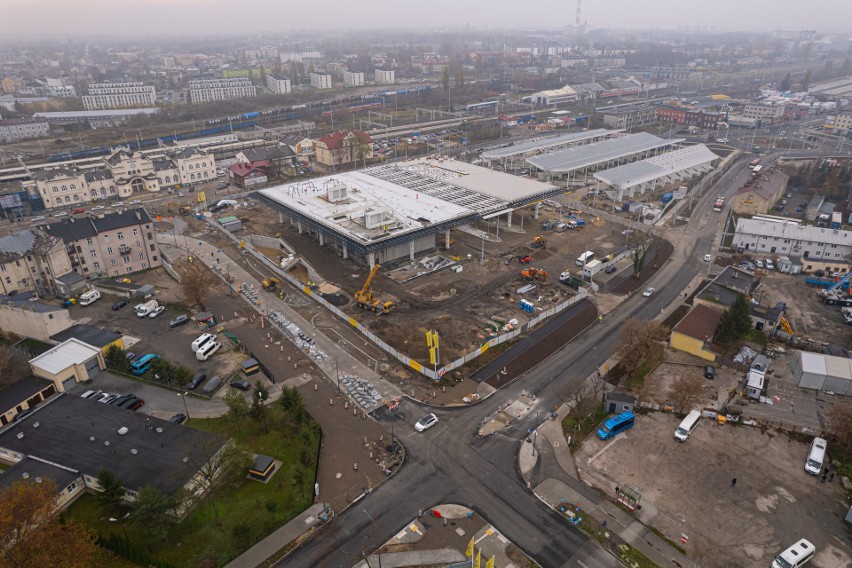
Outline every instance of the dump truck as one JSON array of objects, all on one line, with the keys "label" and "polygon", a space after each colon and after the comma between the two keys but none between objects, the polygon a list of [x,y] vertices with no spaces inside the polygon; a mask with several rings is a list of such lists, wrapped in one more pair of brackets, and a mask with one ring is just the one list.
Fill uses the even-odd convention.
[{"label": "dump truck", "polygon": [[547,247],[547,239],[541,236],[536,236],[531,245],[534,248],[541,248],[543,249]]},{"label": "dump truck", "polygon": [[521,276],[525,280],[540,280],[544,282],[547,280],[548,273],[544,270],[540,268],[530,268],[519,271]]}]

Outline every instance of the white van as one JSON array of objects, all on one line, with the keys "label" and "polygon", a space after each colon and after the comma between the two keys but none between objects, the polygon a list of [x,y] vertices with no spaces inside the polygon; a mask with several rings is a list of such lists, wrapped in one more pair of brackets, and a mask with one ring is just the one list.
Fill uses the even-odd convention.
[{"label": "white van", "polygon": [[676,429],[674,433],[674,438],[680,442],[685,442],[691,433],[698,425],[701,414],[698,410],[691,410]]},{"label": "white van", "polygon": [[214,341],[209,341],[202,346],[195,354],[197,359],[200,361],[206,361],[221,348],[221,343]]},{"label": "white van", "polygon": [[815,554],[815,546],[806,539],[802,539],[778,555],[772,563],[771,568],[800,568],[809,562]]},{"label": "white van", "polygon": [[828,442],[824,439],[816,437],[812,442],[804,468],[806,472],[812,475],[819,475],[822,469]]},{"label": "white van", "polygon": [[192,342],[191,347],[193,352],[197,352],[207,343],[215,339],[215,335],[209,333],[205,333],[200,336]]},{"label": "white van", "polygon": [[151,300],[149,301],[138,305],[134,308],[137,316],[141,318],[148,316],[152,312],[158,307],[158,302],[155,300]]},{"label": "white van", "polygon": [[85,306],[89,305],[101,298],[101,293],[97,290],[91,290],[82,294],[79,301],[80,305]]},{"label": "white van", "polygon": [[586,251],[578,257],[576,261],[576,266],[585,266],[589,262],[593,260],[595,256],[595,253],[591,251]]}]

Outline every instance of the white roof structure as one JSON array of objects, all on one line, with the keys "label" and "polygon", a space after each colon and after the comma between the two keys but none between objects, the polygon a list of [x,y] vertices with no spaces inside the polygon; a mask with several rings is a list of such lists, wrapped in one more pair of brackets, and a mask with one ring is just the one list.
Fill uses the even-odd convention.
[{"label": "white roof structure", "polygon": [[39,118],[44,118],[49,120],[86,119],[95,118],[132,116],[142,114],[152,115],[159,112],[159,108],[138,108],[134,109],[117,109],[93,111],[73,111],[51,112],[44,112],[34,113],[32,117]]},{"label": "white roof structure", "polygon": [[844,230],[838,230],[804,225],[779,219],[755,218],[741,218],[737,220],[736,233],[740,235],[752,235],[764,237],[775,237],[808,242],[815,242],[827,245],[833,245],[852,246],[852,232]]},{"label": "white roof structure", "polygon": [[66,369],[70,366],[83,363],[98,355],[99,349],[77,339],[71,338],[40,355],[30,360],[31,366],[42,370],[47,373],[54,375]]},{"label": "white roof structure", "polygon": [[683,139],[663,139],[648,133],[640,132],[606,140],[592,144],[588,144],[528,158],[526,162],[540,170],[551,173],[566,173],[586,168],[611,161],[628,157],[640,153],[667,147],[683,142]]},{"label": "white roof structure", "polygon": [[647,159],[623,165],[595,173],[594,177],[600,181],[607,184],[617,191],[620,195],[625,190],[641,186],[650,182],[663,181],[676,178],[683,174],[698,173],[702,170],[709,168],[709,165],[719,157],[702,144],[698,144],[655,156]]},{"label": "white roof structure", "polygon": [[605,138],[624,131],[622,130],[596,129],[569,133],[536,139],[506,147],[484,152],[480,156],[488,161],[526,154],[533,154],[545,150],[571,145],[589,140]]}]

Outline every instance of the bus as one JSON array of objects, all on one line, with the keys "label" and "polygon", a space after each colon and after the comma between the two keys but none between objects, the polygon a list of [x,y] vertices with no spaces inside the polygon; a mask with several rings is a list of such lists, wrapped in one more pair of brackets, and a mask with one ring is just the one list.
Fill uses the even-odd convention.
[{"label": "bus", "polygon": [[597,436],[602,440],[608,440],[616,435],[633,427],[635,420],[635,416],[630,412],[624,412],[608,419],[597,429]]},{"label": "bus", "polygon": [[152,362],[156,359],[161,358],[157,355],[153,354],[147,354],[135,360],[130,364],[131,372],[135,375],[141,375],[149,370]]}]

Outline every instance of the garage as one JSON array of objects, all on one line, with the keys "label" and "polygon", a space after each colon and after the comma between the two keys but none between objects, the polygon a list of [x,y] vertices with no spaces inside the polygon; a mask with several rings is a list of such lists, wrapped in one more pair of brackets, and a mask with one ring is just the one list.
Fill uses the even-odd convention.
[{"label": "garage", "polygon": [[795,351],[791,360],[791,370],[796,384],[803,388],[830,391],[836,394],[847,395],[852,395],[852,360],[846,358],[801,351]]},{"label": "garage", "polygon": [[57,387],[63,391],[73,387],[76,382],[83,382],[100,373],[105,367],[101,350],[96,347],[72,337],[29,361],[30,362],[33,374],[40,377],[51,380]]},{"label": "garage", "polygon": [[85,362],[86,375],[88,375],[88,380],[99,374],[100,370],[100,366],[99,361],[97,356]]}]

